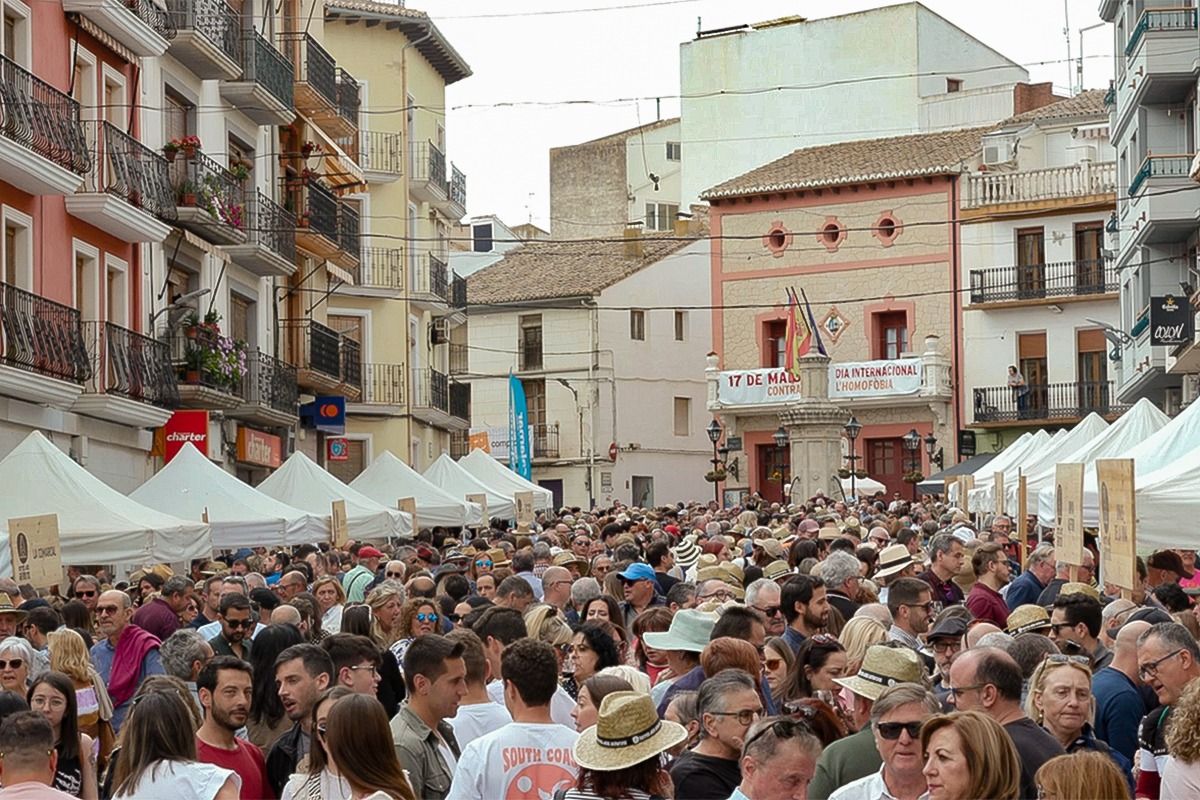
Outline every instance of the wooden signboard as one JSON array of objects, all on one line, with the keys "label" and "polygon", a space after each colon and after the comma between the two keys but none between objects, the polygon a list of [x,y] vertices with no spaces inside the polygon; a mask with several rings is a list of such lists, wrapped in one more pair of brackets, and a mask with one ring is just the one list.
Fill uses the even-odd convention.
[{"label": "wooden signboard", "polygon": [[414,538],[419,531],[416,502],[414,497],[399,498],[398,505],[398,509],[403,512],[407,513],[411,516],[412,534]]},{"label": "wooden signboard", "polygon": [[994,472],[994,506],[993,510],[995,514],[1000,515],[1005,514],[1006,499],[1005,494],[1004,472]]},{"label": "wooden signboard", "polygon": [[469,502],[474,503],[479,505],[481,509],[481,519],[480,526],[485,528],[489,526],[489,519],[487,505],[487,495],[483,493],[478,494],[467,494],[465,499]]},{"label": "wooden signboard", "polygon": [[14,577],[18,584],[29,584],[36,588],[48,588],[62,582],[62,567],[59,537],[58,519],[56,513],[28,517],[12,518],[8,520],[8,526]]},{"label": "wooden signboard", "polygon": [[349,539],[348,530],[346,504],[344,500],[334,500],[331,505],[331,513],[330,524],[333,547],[340,548],[346,545]]},{"label": "wooden signboard", "polygon": [[1084,539],[1082,521],[1084,464],[1080,463],[1061,463],[1056,465],[1055,488],[1055,560],[1071,565],[1071,580],[1077,577],[1078,568],[1083,562]]},{"label": "wooden signboard", "polygon": [[1137,584],[1136,555],[1136,520],[1134,474],[1134,463],[1132,459],[1098,459],[1096,464],[1099,487],[1099,507],[1101,568],[1104,581],[1126,590],[1133,590]]},{"label": "wooden signboard", "polygon": [[520,491],[514,493],[514,500],[516,507],[516,520],[518,529],[524,532],[530,531],[534,521],[533,492],[529,491]]}]

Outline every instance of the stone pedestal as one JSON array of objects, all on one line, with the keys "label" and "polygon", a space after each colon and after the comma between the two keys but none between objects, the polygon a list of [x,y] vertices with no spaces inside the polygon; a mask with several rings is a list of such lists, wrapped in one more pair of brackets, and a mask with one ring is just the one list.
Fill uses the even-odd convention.
[{"label": "stone pedestal", "polygon": [[844,425],[851,415],[828,399],[828,367],[831,360],[827,356],[815,354],[803,357],[800,371],[801,397],[779,413],[781,424],[789,434],[791,472],[793,477],[791,496],[793,502],[802,502],[815,495],[819,491],[830,497],[840,498],[842,494],[836,473],[843,463],[842,440]]}]

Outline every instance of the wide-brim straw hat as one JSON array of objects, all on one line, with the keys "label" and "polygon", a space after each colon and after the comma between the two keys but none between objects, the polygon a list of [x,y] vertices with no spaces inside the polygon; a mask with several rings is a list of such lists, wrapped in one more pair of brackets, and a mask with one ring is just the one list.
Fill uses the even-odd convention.
[{"label": "wide-brim straw hat", "polygon": [[889,545],[881,551],[878,560],[878,567],[874,576],[881,578],[885,578],[903,571],[913,564],[912,556],[905,544]]},{"label": "wide-brim straw hat", "polygon": [[769,563],[763,568],[763,577],[772,580],[776,580],[781,577],[791,574],[791,569],[786,561],[777,560]]},{"label": "wide-brim straw hat", "polygon": [[1050,615],[1044,607],[1034,604],[1024,604],[1019,606],[1009,614],[1006,625],[1007,632],[1014,636],[1027,632],[1048,630],[1051,626]]},{"label": "wide-brim straw hat", "polygon": [[688,735],[684,727],[676,723],[659,719],[649,695],[634,692],[620,691],[605,696],[601,703],[597,723],[581,732],[572,749],[577,766],[597,771],[612,772],[635,766],[685,741]]},{"label": "wide-brim straw hat", "polygon": [[835,682],[856,694],[874,701],[878,699],[886,688],[899,683],[921,683],[923,679],[923,666],[917,653],[913,649],[875,645],[868,648],[858,673],[847,678],[836,678]]},{"label": "wide-brim straw hat", "polygon": [[1100,602],[1100,594],[1097,588],[1088,584],[1080,582],[1068,582],[1063,585],[1060,590],[1060,596],[1064,596],[1072,594],[1082,594],[1096,601]]}]

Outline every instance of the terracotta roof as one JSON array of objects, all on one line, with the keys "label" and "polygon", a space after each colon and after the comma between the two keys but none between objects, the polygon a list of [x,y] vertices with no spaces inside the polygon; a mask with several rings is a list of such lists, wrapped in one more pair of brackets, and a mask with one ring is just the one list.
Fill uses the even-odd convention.
[{"label": "terracotta roof", "polygon": [[638,126],[574,145],[567,145],[570,147],[615,144],[641,133],[646,133],[676,124],[681,120],[678,116]]},{"label": "terracotta roof", "polygon": [[1073,97],[1064,99],[1054,103],[1016,115],[1005,121],[1003,125],[1007,126],[1014,123],[1035,122],[1093,116],[1108,116],[1104,104],[1105,90],[1087,90]]},{"label": "terracotta roof", "polygon": [[956,174],[964,170],[965,162],[980,150],[981,137],[990,128],[978,127],[968,129],[845,142],[800,149],[790,154],[709,189],[701,195],[701,199],[712,199],[939,174]]},{"label": "terracotta roof", "polygon": [[424,11],[406,8],[396,3],[374,2],[367,0],[324,0],[325,20],[343,20],[348,23],[364,20],[386,20],[388,29],[398,29],[413,41],[432,34],[418,45],[417,49],[441,75],[447,86],[470,76],[473,71]]},{"label": "terracotta roof", "polygon": [[695,238],[677,238],[669,234],[651,234],[642,237],[643,254],[640,258],[626,255],[626,241],[605,240],[561,242],[532,241],[506,253],[501,260],[467,277],[467,300],[474,305],[591,296],[694,242]]}]

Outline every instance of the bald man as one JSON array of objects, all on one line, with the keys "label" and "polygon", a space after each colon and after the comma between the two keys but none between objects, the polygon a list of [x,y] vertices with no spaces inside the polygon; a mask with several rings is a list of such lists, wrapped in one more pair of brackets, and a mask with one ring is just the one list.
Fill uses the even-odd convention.
[{"label": "bald man", "polygon": [[546,569],[542,576],[543,594],[543,602],[556,608],[561,615],[570,600],[570,593],[573,580],[571,573],[565,568],[560,566],[551,566]]},{"label": "bald man", "polygon": [[992,623],[982,622],[971,626],[966,635],[966,647],[969,649],[977,647],[980,639],[991,633],[999,633],[1004,631]]},{"label": "bald man", "polygon": [[1137,638],[1152,626],[1147,621],[1133,621],[1125,624],[1119,629],[1112,648],[1113,656],[1110,665],[1096,672],[1093,681],[1093,692],[1095,699],[1095,713],[1094,732],[1097,737],[1132,761],[1137,748],[1138,730],[1141,719],[1158,702],[1148,703],[1138,683]]}]

